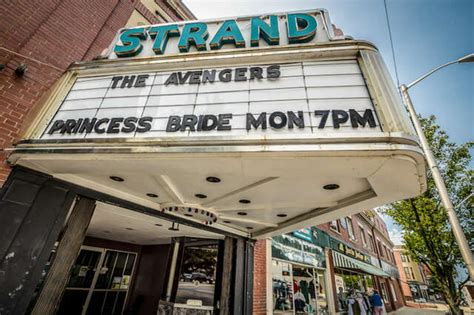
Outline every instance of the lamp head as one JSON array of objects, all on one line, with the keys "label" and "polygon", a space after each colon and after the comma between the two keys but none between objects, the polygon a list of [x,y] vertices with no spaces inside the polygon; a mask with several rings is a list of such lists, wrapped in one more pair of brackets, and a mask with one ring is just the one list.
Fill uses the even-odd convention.
[{"label": "lamp head", "polygon": [[472,54],[469,54],[465,56],[458,59],[457,62],[460,63],[474,62],[474,53],[470,53]]}]

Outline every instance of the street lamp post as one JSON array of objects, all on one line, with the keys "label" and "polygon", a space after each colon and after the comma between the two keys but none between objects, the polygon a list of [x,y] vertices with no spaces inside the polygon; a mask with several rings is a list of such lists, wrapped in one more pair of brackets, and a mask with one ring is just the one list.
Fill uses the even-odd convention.
[{"label": "street lamp post", "polygon": [[473,256],[456,214],[443,179],[441,175],[436,161],[426,138],[424,134],[419,120],[408,92],[408,89],[432,74],[437,71],[452,64],[459,63],[474,62],[474,53],[472,53],[454,61],[449,62],[438,67],[432,70],[418,79],[407,85],[403,84],[399,87],[404,101],[412,120],[428,165],[432,173],[433,178],[440,195],[441,201],[447,213],[449,221],[451,225],[453,233],[460,249],[461,254],[468,270],[471,281],[474,281],[474,269]]}]

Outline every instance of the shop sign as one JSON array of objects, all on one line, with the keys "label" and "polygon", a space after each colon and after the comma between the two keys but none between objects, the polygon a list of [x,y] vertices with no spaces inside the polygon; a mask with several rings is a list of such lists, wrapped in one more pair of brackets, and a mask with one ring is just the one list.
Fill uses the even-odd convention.
[{"label": "shop sign", "polygon": [[335,250],[350,257],[351,257],[366,263],[371,264],[371,260],[370,256],[363,253],[333,238],[331,238],[331,248]]},{"label": "shop sign", "polygon": [[284,134],[311,135],[329,132],[343,133],[348,132],[382,132],[370,97],[356,61],[338,61],[334,62],[303,62],[286,64],[258,65],[223,68],[210,68],[193,70],[104,76],[77,79],[44,133],[42,138],[99,138],[122,137],[173,137],[268,134],[280,135]]},{"label": "shop sign", "polygon": [[310,242],[314,243],[313,236],[313,231],[310,229],[312,228],[305,228],[295,231],[292,233],[294,236],[307,241]]},{"label": "shop sign", "polygon": [[214,51],[224,49],[240,49],[299,44],[313,42],[323,42],[332,39],[332,26],[326,13],[323,9],[317,11],[282,14],[275,14],[235,18],[223,20],[196,21],[134,27],[120,30],[116,40],[110,53],[110,58],[117,58],[171,54],[180,54],[192,52]]},{"label": "shop sign", "polygon": [[278,236],[272,238],[272,257],[283,260],[298,263],[319,267],[325,268],[325,256],[323,248],[307,241],[297,238],[290,234],[285,234]]}]

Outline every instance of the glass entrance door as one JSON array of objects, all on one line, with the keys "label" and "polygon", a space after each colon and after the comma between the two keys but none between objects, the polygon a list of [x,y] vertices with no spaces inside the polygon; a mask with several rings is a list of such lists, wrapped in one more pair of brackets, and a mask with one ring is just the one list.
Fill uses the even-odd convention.
[{"label": "glass entrance door", "polygon": [[121,314],[124,306],[132,274],[136,259],[136,253],[131,253],[99,248],[83,247],[80,252],[72,269],[68,283],[66,288],[57,314],[77,315],[88,314]]}]

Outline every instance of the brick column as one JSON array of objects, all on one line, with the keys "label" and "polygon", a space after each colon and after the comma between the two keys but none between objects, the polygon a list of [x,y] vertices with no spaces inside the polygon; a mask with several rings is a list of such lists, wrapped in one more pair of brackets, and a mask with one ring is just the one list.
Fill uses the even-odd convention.
[{"label": "brick column", "polygon": [[255,243],[254,252],[254,280],[253,295],[253,315],[261,315],[266,314],[266,281],[267,265],[266,250],[267,252],[266,240],[259,240]]}]

